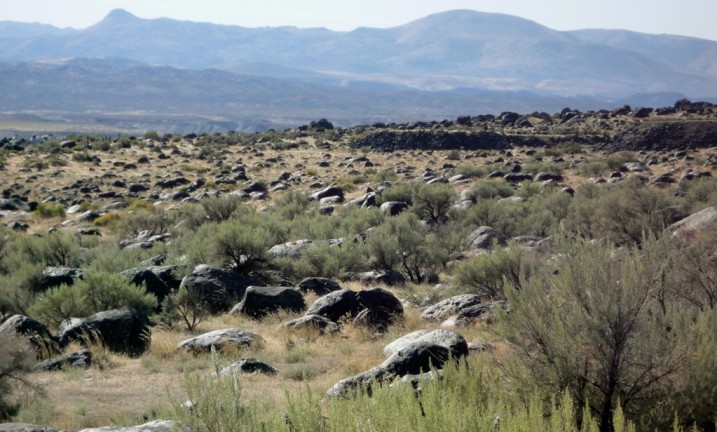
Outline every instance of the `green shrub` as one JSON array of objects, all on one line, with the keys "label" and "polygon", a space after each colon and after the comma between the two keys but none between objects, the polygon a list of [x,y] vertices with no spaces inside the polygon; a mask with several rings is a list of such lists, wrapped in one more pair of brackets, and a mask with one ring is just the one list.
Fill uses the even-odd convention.
[{"label": "green shrub", "polygon": [[410,206],[413,202],[413,198],[415,191],[419,185],[418,183],[408,182],[402,182],[383,191],[377,196],[377,204],[380,204],[391,201],[402,201],[408,203]]},{"label": "green shrub", "polygon": [[503,180],[484,179],[478,181],[470,188],[469,197],[475,200],[488,200],[496,198],[504,198],[513,196],[515,192],[512,186]]},{"label": "green shrub", "polygon": [[43,218],[62,217],[65,215],[65,208],[60,204],[47,202],[49,203],[40,203],[37,207],[33,213]]},{"label": "green shrub", "polygon": [[415,191],[412,197],[413,207],[414,212],[421,218],[435,224],[445,222],[452,205],[455,203],[456,196],[453,185],[436,183],[437,184],[428,184],[419,186]]},{"label": "green shrub", "polygon": [[604,175],[610,168],[606,162],[602,161],[584,161],[578,165],[578,171],[580,175],[587,178],[600,177]]},{"label": "green shrub", "polygon": [[82,280],[76,281],[73,286],[63,285],[49,290],[39,295],[37,299],[29,311],[32,316],[44,323],[57,327],[63,320],[73,317],[84,317],[102,311],[127,307],[132,308],[148,316],[157,306],[157,300],[155,296],[146,292],[145,288],[132,283],[124,276],[112,273],[94,272],[86,272]]},{"label": "green shrub", "polygon": [[[216,222],[221,222],[232,217],[235,212],[240,211],[241,202],[241,198],[233,195],[224,195],[214,198],[206,198],[200,201],[200,205],[204,209],[206,217],[209,221]],[[241,211],[248,212],[251,210],[244,207]]]},{"label": "green shrub", "polygon": [[504,285],[508,283],[519,289],[521,281],[533,273],[535,265],[527,250],[521,247],[514,245],[506,249],[498,248],[492,253],[475,256],[458,264],[454,271],[454,284],[466,292],[478,294],[479,296],[495,300],[505,299]]},{"label": "green shrub", "polygon": [[450,258],[450,252],[444,243],[444,238],[431,231],[413,213],[405,212],[385,221],[383,225],[371,231],[367,239],[369,253],[376,268],[386,270],[400,270],[414,283],[422,283],[430,274],[436,274]]},{"label": "green shrub", "polygon": [[588,407],[601,424],[600,431],[610,431],[614,429],[613,419],[620,400],[628,417],[640,421],[650,418],[652,406],[670,391],[672,380],[686,356],[677,332],[668,330],[676,311],[669,307],[664,313],[656,300],[664,282],[661,276],[666,261],[652,241],[645,244],[643,250],[616,252],[613,246],[605,242],[592,244],[580,240],[574,241],[559,239],[553,249],[558,258],[517,286],[509,283],[506,288],[510,312],[502,317],[506,337],[518,346],[525,364],[544,391],[559,391],[566,389],[581,407]]},{"label": "green shrub", "polygon": [[174,291],[167,296],[162,303],[162,321],[170,325],[173,325],[178,322],[182,322],[190,332],[195,330],[196,326],[209,316],[209,309],[203,296],[196,290],[185,287],[181,287],[178,291]]},{"label": "green shrub", "polygon": [[25,341],[6,332],[0,335],[0,421],[5,421],[9,420],[11,416],[15,414],[20,407],[19,399],[14,397],[20,391],[27,388],[34,390],[39,389],[25,378],[24,374],[28,372],[35,361],[35,355],[30,346]]}]

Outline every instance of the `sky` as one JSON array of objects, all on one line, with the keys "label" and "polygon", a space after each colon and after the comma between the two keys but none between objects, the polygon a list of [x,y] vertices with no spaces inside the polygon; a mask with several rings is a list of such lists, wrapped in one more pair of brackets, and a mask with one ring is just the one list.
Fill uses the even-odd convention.
[{"label": "sky", "polygon": [[352,30],[358,27],[393,27],[438,12],[455,9],[470,9],[479,11],[503,13],[519,16],[558,30],[569,30],[589,28],[623,29],[656,34],[672,34],[698,37],[717,41],[717,0],[359,0],[79,0],[0,0],[0,20],[47,23],[60,27],[85,28],[99,21],[113,9],[122,8],[142,18],[168,17],[176,19],[255,27],[271,26],[324,27],[334,30]]}]

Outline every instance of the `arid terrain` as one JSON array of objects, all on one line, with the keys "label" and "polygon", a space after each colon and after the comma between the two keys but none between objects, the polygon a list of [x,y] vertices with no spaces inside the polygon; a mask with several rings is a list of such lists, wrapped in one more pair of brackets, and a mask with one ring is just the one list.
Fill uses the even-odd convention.
[{"label": "arid terrain", "polygon": [[[713,374],[690,374],[680,367],[689,363],[690,372],[710,364],[697,353],[714,342],[714,247],[702,243],[716,232],[710,219],[684,235],[684,225],[673,224],[717,204],[717,105],[679,101],[672,108],[580,112],[566,108],[560,113],[505,114],[461,117],[440,122],[377,124],[338,129],[324,119],[299,128],[261,133],[163,135],[154,131],[141,136],[92,135],[1,140],[0,212],[4,237],[0,245],[0,317],[29,316],[42,323],[61,347],[44,350],[39,357],[88,349],[92,356],[82,368],[64,365],[60,369],[22,374],[24,386],[11,381],[14,391],[3,408],[12,422],[40,424],[62,431],[117,425],[132,426],[159,419],[190,423],[198,430],[225,430],[209,427],[204,406],[211,406],[210,395],[200,391],[220,379],[212,375],[239,359],[256,358],[277,370],[234,375],[240,384],[243,407],[266,431],[277,425],[311,431],[309,410],[328,431],[340,411],[354,409],[331,401],[353,389],[364,389],[360,382],[340,383],[388,361],[385,345],[416,330],[446,330],[421,364],[370,375],[378,383],[437,369],[449,358],[466,358],[471,372],[500,388],[501,400],[493,412],[528,405],[532,394],[522,395],[511,383],[536,371],[536,347],[545,343],[547,359],[585,359],[585,377],[596,390],[573,389],[582,375],[561,375],[564,369],[536,376],[524,389],[550,389],[538,394],[557,418],[554,391],[566,390],[577,406],[596,400],[612,402],[588,410],[602,430],[623,403],[627,420],[641,429],[664,424],[715,430],[709,395],[695,396],[701,387],[681,387],[685,383],[717,384]],[[579,328],[555,323],[546,334],[577,333],[572,355],[533,336],[516,316],[539,318],[529,313],[538,303],[522,303],[538,280],[545,291],[571,285],[561,264],[586,265],[586,273],[602,279],[595,286],[610,291],[624,285],[635,290],[621,299],[643,296],[643,302],[625,314],[637,324],[623,333],[629,349],[614,348],[627,362],[615,370],[615,387],[602,386],[602,355],[586,334],[599,334],[605,326]],[[61,322],[78,311],[101,312],[141,303],[150,312],[138,320],[151,329],[151,340],[126,352],[88,336],[61,337],[71,324]],[[307,288],[299,282],[317,276],[337,283],[351,294],[371,292],[378,300],[356,300],[360,305],[333,315],[317,306],[333,288]],[[177,348],[185,340],[215,330],[235,328],[261,337],[247,344],[224,340],[207,350]],[[108,299],[92,291],[94,280],[114,284],[117,273],[136,268],[154,272],[152,277],[130,273],[121,283],[140,286],[142,296]],[[588,323],[591,317],[611,323],[611,312],[599,308],[623,303],[607,298],[588,307],[567,308],[570,297],[543,306],[547,316],[597,308],[605,313],[577,315],[574,321]],[[648,328],[688,328],[703,340],[656,336]],[[249,285],[281,286],[251,307]],[[323,316],[306,327],[288,328],[286,323],[309,316]],[[177,293],[194,289],[202,299],[181,303]],[[201,277],[217,278],[217,290],[198,288]],[[201,276],[198,264],[224,271],[223,276]],[[596,253],[584,257],[570,248],[571,240]],[[394,426],[357,425],[356,430],[394,430]],[[587,270],[591,262],[606,265],[594,275]],[[663,408],[663,417],[645,409],[648,404]],[[431,404],[420,405],[423,418],[430,418]],[[501,430],[522,430],[505,419]],[[239,290],[231,278],[250,278]],[[376,399],[397,402],[388,393],[377,393]],[[90,291],[74,298],[71,286]],[[469,430],[473,422],[447,430]],[[586,277],[579,282],[586,287],[595,281]]]}]

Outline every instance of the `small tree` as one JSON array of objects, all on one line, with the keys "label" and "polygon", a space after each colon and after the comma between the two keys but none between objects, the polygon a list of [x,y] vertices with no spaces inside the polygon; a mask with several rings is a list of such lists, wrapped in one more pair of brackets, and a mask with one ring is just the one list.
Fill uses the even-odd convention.
[{"label": "small tree", "polygon": [[31,349],[30,345],[13,335],[5,333],[0,335],[0,421],[8,420],[14,413],[18,407],[16,402],[12,400],[12,394],[16,390],[18,385],[22,387],[38,390],[38,388],[23,376],[31,367],[35,358],[35,354]]},{"label": "small tree", "polygon": [[203,296],[196,290],[185,287],[181,287],[178,291],[174,291],[163,300],[162,307],[162,316],[164,320],[171,324],[181,321],[185,324],[187,330],[192,331],[205,319],[209,316],[209,310]]},{"label": "small tree", "polygon": [[423,185],[417,189],[413,196],[413,205],[416,213],[423,219],[435,224],[442,223],[447,219],[448,213],[455,201],[456,196],[452,185],[436,183],[434,184]]},{"label": "small tree", "polygon": [[616,252],[611,245],[562,240],[557,243],[559,262],[526,280],[519,290],[511,283],[506,288],[510,311],[503,319],[507,337],[518,346],[537,383],[557,391],[569,390],[581,409],[589,409],[600,419],[602,432],[613,432],[613,415],[620,402],[625,407],[626,413],[636,416],[647,413],[654,402],[663,395],[670,378],[678,369],[686,354],[670,324],[673,311],[668,308],[664,314],[655,299],[662,283],[662,274],[666,261],[665,257],[655,253],[654,241],[647,242],[642,250]]}]

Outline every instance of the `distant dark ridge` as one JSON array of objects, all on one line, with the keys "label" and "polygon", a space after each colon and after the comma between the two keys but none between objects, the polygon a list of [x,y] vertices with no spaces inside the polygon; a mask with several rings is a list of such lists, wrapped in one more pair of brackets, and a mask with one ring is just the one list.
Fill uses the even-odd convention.
[{"label": "distant dark ridge", "polygon": [[355,141],[352,145],[356,147],[369,147],[373,150],[378,151],[413,150],[471,150],[504,149],[511,145],[528,146],[542,146],[549,144],[544,140],[536,137],[508,136],[492,132],[478,132],[474,133],[466,132],[424,131],[378,131]]},{"label": "distant dark ridge", "polygon": [[684,150],[711,147],[717,146],[717,121],[709,120],[697,120],[693,121],[652,121],[639,124],[631,127],[619,135],[614,141],[604,145],[601,149],[611,151],[631,150],[635,151],[644,150],[661,151]]}]

